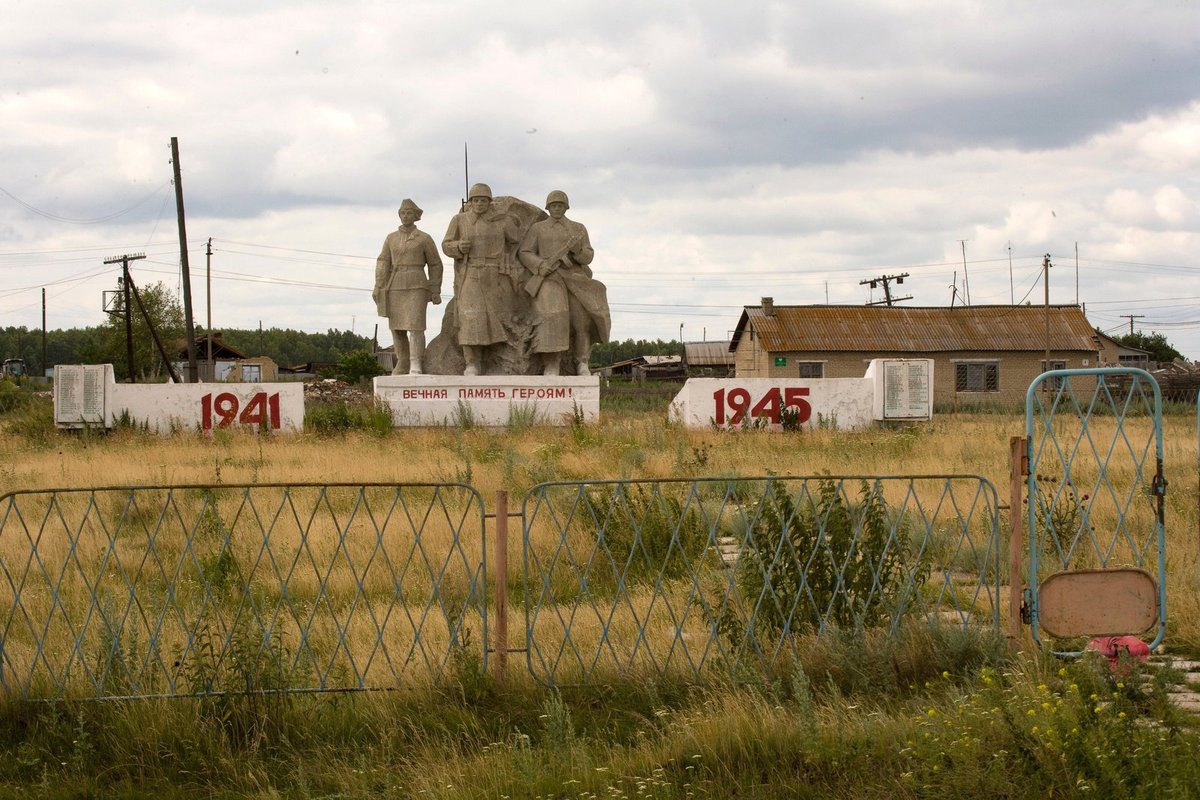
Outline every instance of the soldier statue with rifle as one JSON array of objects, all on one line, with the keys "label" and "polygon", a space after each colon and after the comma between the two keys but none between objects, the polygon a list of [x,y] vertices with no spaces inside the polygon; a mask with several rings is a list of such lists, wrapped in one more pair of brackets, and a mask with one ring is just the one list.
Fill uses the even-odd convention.
[{"label": "soldier statue with rifle", "polygon": [[605,286],[593,278],[590,266],[594,256],[586,227],[564,216],[569,206],[567,194],[555,189],[547,197],[545,206],[550,217],[530,226],[520,245],[518,256],[521,263],[532,275],[522,287],[533,298],[532,307],[534,333],[531,350],[541,361],[542,375],[559,375],[563,357],[569,357],[569,374],[589,375],[589,357],[593,343],[607,341],[611,324]]}]

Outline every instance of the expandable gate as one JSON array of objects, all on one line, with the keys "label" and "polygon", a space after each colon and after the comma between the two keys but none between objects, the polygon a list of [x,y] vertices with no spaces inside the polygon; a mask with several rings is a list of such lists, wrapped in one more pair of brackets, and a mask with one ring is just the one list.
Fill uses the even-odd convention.
[{"label": "expandable gate", "polygon": [[1152,375],[1140,369],[1053,370],[1038,377],[1028,388],[1026,403],[1026,432],[1030,458],[1027,483],[1030,579],[1025,601],[1034,639],[1064,653],[1078,653],[1086,636],[1140,634],[1153,630],[1152,649],[1164,639],[1167,621],[1165,567],[1164,494],[1161,392]]}]

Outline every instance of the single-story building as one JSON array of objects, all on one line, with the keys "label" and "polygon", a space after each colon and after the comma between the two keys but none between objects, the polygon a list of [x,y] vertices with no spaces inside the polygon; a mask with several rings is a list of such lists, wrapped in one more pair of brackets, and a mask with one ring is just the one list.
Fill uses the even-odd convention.
[{"label": "single-story building", "polygon": [[[229,380],[229,374],[239,360],[246,360],[247,356],[223,341],[221,333],[217,333],[197,335],[194,341],[195,354],[197,362],[199,382],[208,382]],[[188,353],[185,339],[178,343],[177,358],[174,367],[183,380],[187,380]],[[209,370],[209,348],[211,348],[213,369]]]},{"label": "single-story building", "polygon": [[1132,367],[1148,370],[1155,368],[1150,359],[1150,352],[1120,344],[1112,338],[1098,331],[1094,334],[1099,350],[1099,366],[1106,367]]},{"label": "single-story building", "polygon": [[684,342],[684,366],[689,376],[698,377],[728,377],[734,373],[734,360],[728,339],[721,341]]},{"label": "single-story building", "polygon": [[278,381],[279,369],[275,361],[268,356],[257,356],[240,359],[236,361],[222,380],[232,382],[257,383]]},{"label": "single-story building", "polygon": [[1021,403],[1032,380],[1046,369],[1097,367],[1099,360],[1095,329],[1088,322],[1079,305],[931,307],[806,305],[802,306],[776,306],[771,298],[763,298],[761,306],[745,306],[729,346],[734,356],[736,377],[803,378],[862,377],[869,361],[878,358],[930,358],[934,360],[934,401],[943,404]]},{"label": "single-story building", "polygon": [[616,362],[593,371],[593,373],[602,377],[614,377],[640,381],[649,379],[662,380],[675,380],[684,377],[682,357],[678,355],[644,355]]}]

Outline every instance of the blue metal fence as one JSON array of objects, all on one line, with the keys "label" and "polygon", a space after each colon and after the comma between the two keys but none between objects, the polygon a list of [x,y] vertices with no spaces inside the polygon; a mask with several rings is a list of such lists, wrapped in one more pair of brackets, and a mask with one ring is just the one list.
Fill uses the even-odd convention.
[{"label": "blue metal fence", "polygon": [[618,676],[675,674],[690,679],[738,673],[748,667],[773,669],[785,664],[802,644],[835,628],[876,629],[892,635],[911,622],[999,628],[1002,584],[1008,579],[1001,555],[998,500],[993,485],[977,476],[888,477],[820,476],[816,477],[547,483],[532,488],[523,501],[525,646],[532,675],[548,684],[584,683]]},{"label": "blue metal fence", "polygon": [[291,485],[131,487],[11,493],[0,497],[0,688],[9,695],[33,698],[178,696],[266,690],[313,691],[398,687],[438,680],[463,649],[477,654],[486,669],[488,641],[482,501],[473,488],[461,485]]},{"label": "blue metal fence", "polygon": [[[118,698],[383,689],[431,684],[464,668],[487,670],[492,647],[526,652],[528,669],[539,682],[562,685],[646,675],[697,680],[780,668],[812,638],[850,628],[894,635],[910,624],[998,627],[1007,566],[1003,561],[996,490],[976,476],[885,477],[817,477],[543,483],[526,494],[521,512],[524,574],[489,588],[484,502],[473,488],[461,485],[289,485],[132,487],[11,493],[0,497],[0,692],[37,699]],[[502,607],[515,617],[511,641],[489,637],[489,623]]]}]

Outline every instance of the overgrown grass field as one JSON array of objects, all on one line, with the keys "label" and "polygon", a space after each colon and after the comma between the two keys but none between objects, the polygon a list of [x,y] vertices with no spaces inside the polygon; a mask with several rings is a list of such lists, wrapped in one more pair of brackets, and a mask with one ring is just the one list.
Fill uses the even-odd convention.
[{"label": "overgrown grass field", "polygon": [[[39,703],[1,699],[0,797],[535,797],[558,798],[1076,796],[1191,797],[1200,783],[1199,738],[1191,721],[1166,702],[1164,674],[1112,673],[1103,663],[1059,661],[986,630],[916,626],[895,637],[850,631],[804,641],[798,658],[782,672],[746,674],[697,684],[649,675],[551,691],[522,673],[519,658],[504,684],[483,673],[476,655],[461,649],[444,677],[426,688],[352,694],[232,694],[207,698]],[[519,424],[506,431],[469,427],[392,431],[364,409],[317,410],[303,435],[268,436],[236,431],[160,438],[129,430],[55,434],[44,403],[20,400],[0,409],[0,491],[121,485],[360,482],[463,482],[476,486],[490,508],[499,489],[517,498],[544,481],[721,476],[975,474],[988,478],[1007,501],[1009,437],[1023,434],[1023,418],[1015,413],[945,414],[922,426],[854,432],[689,431],[666,423],[664,409],[605,408],[599,425],[550,428]],[[1200,655],[1196,423],[1195,408],[1164,420],[1170,653]]]}]

